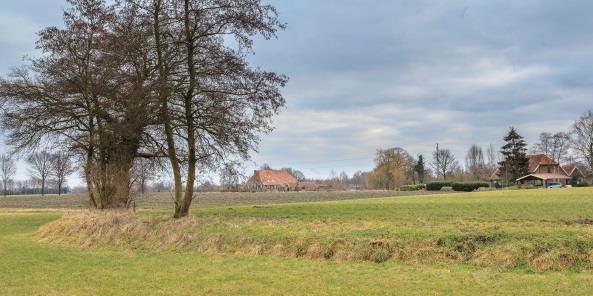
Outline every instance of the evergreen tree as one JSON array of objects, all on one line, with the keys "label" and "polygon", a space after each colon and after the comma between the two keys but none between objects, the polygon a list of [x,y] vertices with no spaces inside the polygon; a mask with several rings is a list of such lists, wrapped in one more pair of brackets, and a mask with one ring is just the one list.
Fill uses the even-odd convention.
[{"label": "evergreen tree", "polygon": [[528,174],[529,172],[529,161],[526,154],[527,149],[527,145],[522,136],[519,135],[514,127],[511,127],[510,131],[504,139],[506,143],[502,148],[501,153],[504,159],[499,164],[499,175],[507,184],[516,182],[517,179]]},{"label": "evergreen tree", "polygon": [[425,171],[425,164],[423,159],[423,155],[419,155],[418,158],[418,160],[415,166],[414,165],[414,170],[417,174],[418,175],[419,183],[422,184],[424,183]]}]

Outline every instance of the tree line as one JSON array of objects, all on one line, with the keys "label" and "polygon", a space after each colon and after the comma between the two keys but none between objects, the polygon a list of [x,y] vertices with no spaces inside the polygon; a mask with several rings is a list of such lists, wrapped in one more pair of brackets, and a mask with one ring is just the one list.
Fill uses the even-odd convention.
[{"label": "tree line", "polygon": [[82,169],[92,207],[100,209],[115,209],[129,207],[133,166],[139,158],[165,165],[172,175],[175,218],[187,217],[193,199],[196,180],[210,168],[214,168],[229,159],[246,159],[257,147],[260,135],[272,131],[272,119],[286,104],[280,91],[287,81],[286,76],[251,66],[247,56],[253,53],[253,38],[271,39],[286,26],[279,19],[276,9],[257,0],[68,0],[69,8],[64,11],[62,27],[47,27],[40,32],[37,47],[43,54],[12,72],[9,77],[0,79],[1,124],[7,135],[7,141],[16,153],[31,154],[41,147],[57,151],[67,151]]},{"label": "tree line", "polygon": [[66,186],[67,178],[75,171],[70,156],[62,152],[52,153],[45,151],[31,154],[26,160],[29,165],[29,170],[30,180],[14,180],[17,172],[17,165],[13,156],[8,154],[0,155],[0,177],[2,193],[4,196],[16,194],[29,194],[38,193],[43,196],[47,193],[54,193],[60,195],[69,191]]}]

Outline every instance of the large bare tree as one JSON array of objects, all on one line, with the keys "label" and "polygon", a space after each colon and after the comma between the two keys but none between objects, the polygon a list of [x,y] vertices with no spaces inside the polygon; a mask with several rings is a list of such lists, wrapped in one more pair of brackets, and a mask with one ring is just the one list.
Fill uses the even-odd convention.
[{"label": "large bare tree", "polygon": [[2,181],[3,195],[7,197],[8,191],[8,185],[16,173],[16,164],[12,157],[8,154],[4,154],[0,156],[0,180]]},{"label": "large bare tree", "polygon": [[593,170],[593,112],[590,110],[581,116],[574,124],[572,128],[572,147],[579,157],[585,161],[591,170]]},{"label": "large bare tree", "polygon": [[[267,39],[275,37],[277,31],[285,27],[278,19],[277,12],[273,6],[262,4],[260,0],[218,0],[214,1],[198,0],[144,0],[135,3],[151,11],[151,21],[153,25],[154,43],[158,77],[157,90],[161,108],[162,129],[164,154],[168,156],[173,173],[175,188],[175,218],[187,217],[193,198],[193,190],[198,173],[196,168],[213,166],[234,155],[246,159],[259,143],[259,134],[272,131],[271,118],[286,104],[279,90],[287,81],[286,77],[249,66],[245,53],[252,53],[252,40],[257,34]],[[182,171],[186,171],[185,184],[182,183]],[[231,48],[230,44],[238,45]]]},{"label": "large bare tree", "polygon": [[10,78],[0,81],[0,97],[3,103],[2,124],[9,133],[9,142],[19,150],[26,150],[46,142],[61,143],[82,158],[91,203],[101,209],[124,207],[129,199],[132,167],[136,159],[168,157],[173,175],[175,188],[175,218],[188,216],[194,194],[194,185],[201,172],[197,168],[213,168],[230,158],[249,158],[249,152],[257,150],[260,134],[272,131],[272,118],[286,105],[280,90],[288,80],[285,76],[250,66],[247,57],[253,50],[253,40],[257,35],[267,39],[275,37],[278,30],[284,28],[273,6],[262,4],[260,0],[68,0],[71,6],[64,14],[64,28],[50,27],[41,32],[38,45],[45,55],[32,61],[29,67],[15,71]]},{"label": "large bare tree", "polygon": [[9,78],[0,80],[0,97],[2,101],[2,125],[8,132],[8,142],[21,152],[29,150],[44,143],[61,143],[61,149],[74,152],[82,160],[91,203],[97,208],[115,208],[124,206],[129,195],[129,172],[142,144],[145,128],[151,124],[151,109],[154,105],[150,93],[152,79],[148,47],[144,42],[149,39],[148,29],[137,17],[137,12],[106,3],[102,0],[67,0],[71,7],[64,12],[64,28],[48,27],[39,33],[38,47],[44,54],[40,57],[32,60],[29,65],[14,71]]}]

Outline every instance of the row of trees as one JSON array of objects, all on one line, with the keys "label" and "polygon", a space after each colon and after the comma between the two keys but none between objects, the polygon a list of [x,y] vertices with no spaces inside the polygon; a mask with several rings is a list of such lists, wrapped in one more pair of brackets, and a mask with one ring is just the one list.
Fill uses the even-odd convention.
[{"label": "row of trees", "polygon": [[30,169],[31,181],[16,182],[14,178],[17,172],[17,166],[15,160],[10,155],[4,154],[0,156],[0,179],[2,187],[3,195],[8,195],[10,193],[21,193],[25,194],[35,190],[36,186],[40,188],[39,193],[44,196],[48,183],[56,186],[54,191],[58,194],[62,194],[68,177],[74,172],[74,168],[71,159],[67,154],[61,153],[50,153],[46,151],[41,152],[31,154],[27,159]]},{"label": "row of trees", "polygon": [[491,176],[496,169],[498,158],[493,146],[489,146],[486,152],[478,145],[472,145],[469,149],[466,156],[466,167],[462,167],[451,150],[442,148],[437,144],[436,148],[432,155],[432,162],[427,162],[422,154],[415,158],[408,152],[402,148],[381,149],[377,151],[375,162],[375,168],[370,172],[365,174],[365,188],[374,189],[383,189],[392,190],[406,184],[421,184],[433,180],[483,180]]},{"label": "row of trees", "polygon": [[8,143],[19,153],[30,153],[35,147],[47,146],[71,153],[82,167],[92,206],[101,209],[123,208],[129,205],[133,165],[139,158],[155,161],[166,160],[168,169],[173,175],[175,218],[187,216],[192,202],[196,179],[207,169],[233,158],[247,159],[249,152],[256,149],[260,134],[272,131],[271,119],[286,104],[280,90],[288,80],[285,76],[250,66],[246,55],[253,52],[253,38],[257,36],[269,39],[286,26],[279,20],[274,6],[260,4],[259,0],[131,0],[116,1],[95,0],[67,0],[71,7],[64,12],[64,27],[49,27],[41,31],[37,45],[44,55],[13,71],[9,78],[0,80],[1,125],[8,133]]}]

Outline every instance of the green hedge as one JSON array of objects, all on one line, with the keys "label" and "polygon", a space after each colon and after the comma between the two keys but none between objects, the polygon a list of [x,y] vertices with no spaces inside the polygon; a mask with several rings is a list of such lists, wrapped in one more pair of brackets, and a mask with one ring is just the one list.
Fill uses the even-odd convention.
[{"label": "green hedge", "polygon": [[417,185],[404,185],[400,187],[400,191],[419,191],[427,189],[425,184],[419,184]]},{"label": "green hedge", "polygon": [[455,191],[471,192],[477,190],[481,187],[486,187],[486,188],[490,187],[489,183],[485,182],[464,182],[442,181],[437,181],[426,184],[426,189],[429,191],[441,191],[443,187],[451,187]]},{"label": "green hedge", "polygon": [[431,191],[439,191],[444,187],[451,187],[453,183],[452,181],[434,181],[436,182],[431,182],[427,184],[426,185],[426,190]]},{"label": "green hedge", "polygon": [[454,182],[452,186],[453,190],[455,191],[472,192],[479,189],[481,187],[489,187],[489,183],[485,182]]}]

